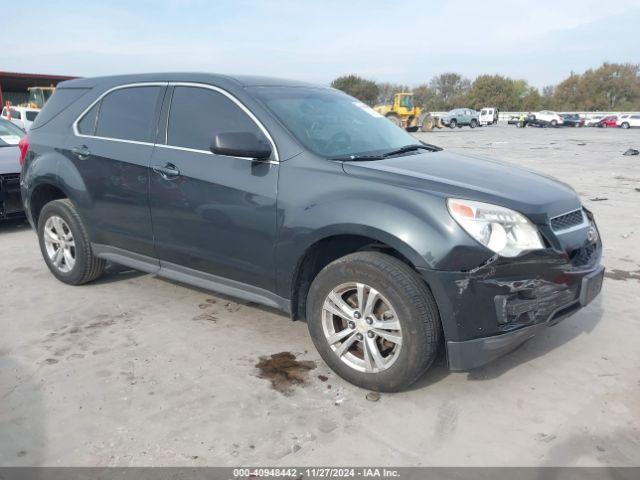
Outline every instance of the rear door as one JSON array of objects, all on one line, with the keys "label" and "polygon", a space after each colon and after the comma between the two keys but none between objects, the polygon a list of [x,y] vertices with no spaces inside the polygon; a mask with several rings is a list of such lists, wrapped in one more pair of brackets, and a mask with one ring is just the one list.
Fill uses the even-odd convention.
[{"label": "rear door", "polygon": [[184,85],[174,85],[166,126],[163,145],[157,144],[151,163],[150,204],[157,252],[163,268],[194,275],[194,270],[269,290],[274,288],[274,253],[276,229],[276,200],[278,173],[278,166],[275,155],[271,161],[261,161],[212,154],[210,146],[216,134],[224,132],[250,132],[270,143],[275,153],[275,147],[262,127],[234,97],[215,87]]},{"label": "rear door", "polygon": [[120,87],[106,94],[83,115],[74,126],[75,130],[69,148],[69,154],[84,182],[91,203],[87,207],[90,211],[82,212],[89,223],[93,242],[123,249],[148,256],[155,257],[148,199],[149,185],[149,167],[158,115],[166,83],[159,83]]}]

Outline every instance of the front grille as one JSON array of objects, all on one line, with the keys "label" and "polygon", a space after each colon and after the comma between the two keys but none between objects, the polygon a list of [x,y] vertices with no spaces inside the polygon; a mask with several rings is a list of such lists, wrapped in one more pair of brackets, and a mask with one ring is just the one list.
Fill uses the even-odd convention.
[{"label": "front grille", "polygon": [[23,210],[20,192],[20,174],[5,174],[0,176],[0,219],[19,217],[23,215]]},{"label": "front grille", "polygon": [[573,227],[580,225],[584,222],[584,215],[582,209],[580,209],[555,217],[550,220],[552,230],[555,232],[566,230]]}]

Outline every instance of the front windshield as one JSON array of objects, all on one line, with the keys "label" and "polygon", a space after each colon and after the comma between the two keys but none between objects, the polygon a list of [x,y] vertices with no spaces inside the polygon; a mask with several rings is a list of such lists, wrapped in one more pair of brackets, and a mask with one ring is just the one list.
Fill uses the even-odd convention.
[{"label": "front windshield", "polygon": [[384,117],[356,99],[338,91],[326,88],[300,87],[254,87],[250,89],[284,125],[300,143],[313,152],[327,158],[382,154],[418,142],[413,137]]},{"label": "front windshield", "polygon": [[4,120],[0,118],[0,147],[10,146],[17,145],[21,137],[25,135],[24,131],[9,121]]}]

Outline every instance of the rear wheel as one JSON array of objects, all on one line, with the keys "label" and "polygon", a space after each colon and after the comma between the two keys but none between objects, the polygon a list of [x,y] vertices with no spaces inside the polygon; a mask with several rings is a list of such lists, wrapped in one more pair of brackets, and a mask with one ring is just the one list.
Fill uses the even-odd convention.
[{"label": "rear wheel", "polygon": [[628,122],[624,122],[621,124],[621,128],[625,129],[629,129],[630,128],[630,124]]},{"label": "rear wheel", "polygon": [[477,120],[473,119],[470,122],[470,128],[476,128],[478,125]]},{"label": "rear wheel", "polygon": [[408,265],[392,256],[376,252],[358,252],[336,260],[324,268],[313,281],[308,295],[307,306],[307,318],[310,335],[323,360],[340,376],[358,386],[377,391],[396,391],[406,388],[418,379],[428,368],[435,358],[440,334],[440,324],[438,311],[432,295],[424,282]]},{"label": "rear wheel", "polygon": [[41,252],[46,263],[53,275],[61,281],[68,284],[77,285],[89,282],[101,276],[107,263],[93,255],[87,232],[73,204],[67,198],[50,202],[43,207],[38,219],[38,235]]}]

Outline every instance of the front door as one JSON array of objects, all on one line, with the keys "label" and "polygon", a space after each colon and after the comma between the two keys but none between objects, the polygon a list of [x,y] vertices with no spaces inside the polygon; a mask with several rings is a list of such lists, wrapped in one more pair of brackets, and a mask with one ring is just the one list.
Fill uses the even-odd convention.
[{"label": "front door", "polygon": [[276,197],[279,165],[273,161],[255,161],[250,159],[215,155],[210,150],[211,143],[218,132],[250,132],[267,141],[263,132],[232,97],[214,87],[174,86],[167,124],[166,145],[157,145],[151,161],[150,203],[156,250],[162,265],[168,268],[186,267],[193,270],[273,291],[275,274],[274,255],[276,228]]}]

